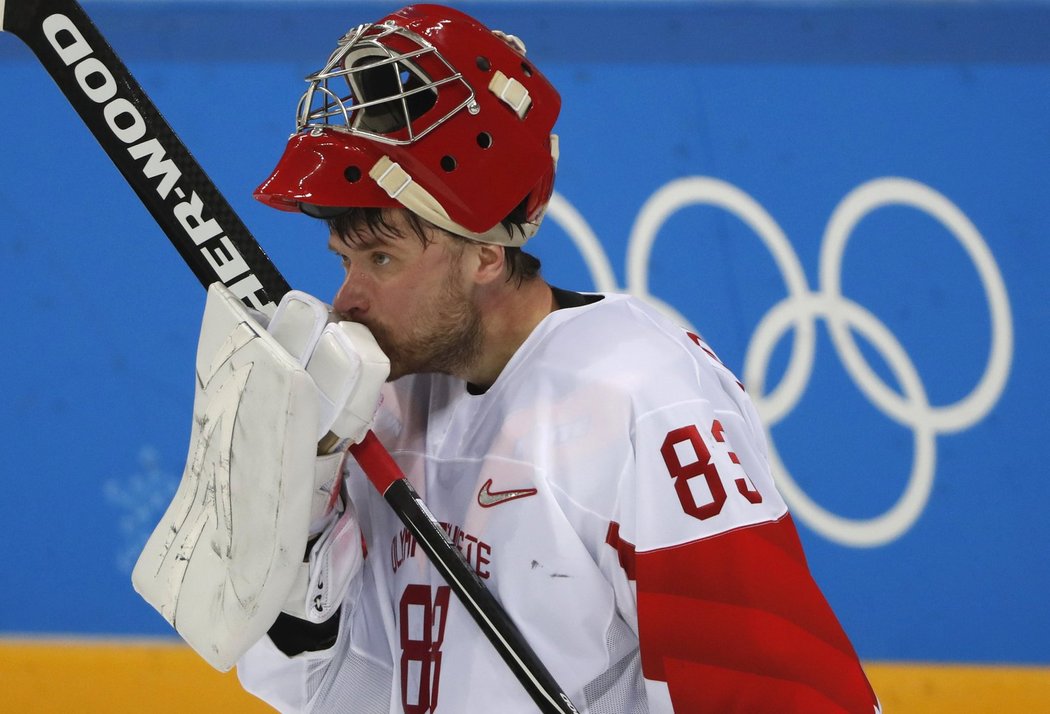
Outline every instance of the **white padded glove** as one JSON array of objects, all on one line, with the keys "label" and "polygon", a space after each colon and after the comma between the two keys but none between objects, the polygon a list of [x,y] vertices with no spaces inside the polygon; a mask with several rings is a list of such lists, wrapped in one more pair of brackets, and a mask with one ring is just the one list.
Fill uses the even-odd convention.
[{"label": "white padded glove", "polygon": [[[303,580],[325,582],[317,568],[339,561],[339,580],[348,581],[360,564],[360,538],[350,504],[315,498],[318,440],[329,432],[356,442],[365,435],[371,423],[390,365],[365,327],[348,323],[328,323],[328,307],[313,297],[294,292],[284,297],[266,331],[265,317],[248,308],[219,283],[210,287],[197,353],[197,379],[189,456],[179,488],[139,558],[131,578],[137,591],[153,605],[204,659],[224,672],[269,629],[293,591],[302,596]],[[312,551],[319,565],[303,564],[311,525],[325,529]],[[324,476],[329,490],[342,488],[328,461]],[[304,617],[306,601],[293,598],[305,607],[288,610]],[[340,546],[350,546],[340,562],[336,554]],[[315,612],[331,616],[331,604]]]},{"label": "white padded glove", "polygon": [[360,442],[370,427],[380,398],[380,390],[389,373],[389,361],[365,325],[349,322],[329,322],[330,308],[318,299],[298,291],[291,291],[283,297],[268,327],[270,333],[307,372],[321,392],[317,442],[330,432],[354,443]]},{"label": "white padded glove", "polygon": [[[310,295],[293,290],[282,299],[267,330],[305,367],[321,392],[318,440],[334,435],[352,443],[358,443],[370,428],[380,397],[380,390],[389,372],[389,361],[364,325],[347,322],[329,323],[330,307]],[[356,515],[343,486],[343,465],[348,455],[345,448],[318,457],[314,469],[314,482],[309,533],[313,544],[283,607],[284,611],[296,617],[314,622],[326,621],[338,609],[350,580],[360,569],[363,557]]]}]

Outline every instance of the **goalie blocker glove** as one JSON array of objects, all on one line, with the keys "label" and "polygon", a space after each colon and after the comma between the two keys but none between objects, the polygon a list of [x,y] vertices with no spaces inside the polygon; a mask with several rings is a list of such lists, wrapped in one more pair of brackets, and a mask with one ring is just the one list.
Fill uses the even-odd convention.
[{"label": "goalie blocker glove", "polygon": [[249,309],[225,287],[216,282],[209,290],[196,358],[196,385],[188,460],[176,495],[140,555],[132,575],[134,588],[169,621],[188,644],[216,669],[227,672],[247,649],[264,635],[282,611],[313,622],[325,621],[335,612],[348,582],[361,565],[360,536],[352,505],[343,495],[341,453],[317,457],[317,442],[330,433],[355,443],[369,430],[390,364],[364,325],[329,321],[328,305],[297,291],[286,294],[269,324],[261,313]]}]

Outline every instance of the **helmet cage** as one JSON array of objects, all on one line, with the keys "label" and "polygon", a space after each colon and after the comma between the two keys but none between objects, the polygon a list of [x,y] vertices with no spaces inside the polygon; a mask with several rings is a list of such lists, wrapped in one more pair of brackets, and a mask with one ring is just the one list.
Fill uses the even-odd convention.
[{"label": "helmet cage", "polygon": [[[308,129],[331,128],[389,145],[408,145],[418,140],[464,109],[475,115],[479,109],[472,87],[432,44],[414,32],[389,21],[379,24],[360,25],[343,36],[324,67],[306,78],[309,85],[298,104],[296,134]],[[439,92],[446,85],[456,85],[455,94],[463,97],[447,106],[448,87]]]}]

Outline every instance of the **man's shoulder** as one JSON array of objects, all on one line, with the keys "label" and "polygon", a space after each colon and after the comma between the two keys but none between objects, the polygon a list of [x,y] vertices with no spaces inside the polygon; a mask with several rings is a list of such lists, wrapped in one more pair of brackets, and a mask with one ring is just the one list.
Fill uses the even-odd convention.
[{"label": "man's shoulder", "polygon": [[679,378],[695,380],[697,359],[696,345],[690,338],[690,332],[652,306],[631,295],[609,293],[602,295],[602,299],[580,307],[556,311],[541,325],[524,359],[530,373],[551,375],[574,373],[579,381],[601,381],[608,385],[621,385],[626,390],[636,389],[639,384],[655,378],[671,382]]},{"label": "man's shoulder", "polygon": [[589,354],[597,358],[622,355],[627,358],[633,353],[657,352],[685,344],[689,332],[653,306],[634,296],[617,293],[595,293],[589,294],[602,298],[579,307],[555,311],[541,326],[540,342],[545,342],[547,347],[577,347],[582,354]]}]

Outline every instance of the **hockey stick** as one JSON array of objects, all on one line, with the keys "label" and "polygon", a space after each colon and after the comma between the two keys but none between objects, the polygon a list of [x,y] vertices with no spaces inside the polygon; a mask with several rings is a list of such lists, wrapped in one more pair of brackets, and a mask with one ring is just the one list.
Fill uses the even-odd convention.
[{"label": "hockey stick", "polygon": [[[18,36],[34,53],[204,287],[219,280],[248,305],[271,314],[289,285],[75,0],[0,0],[0,29]],[[568,714],[578,712],[503,609],[433,517],[373,432],[350,450],[366,474],[412,534],[543,713]]]}]

